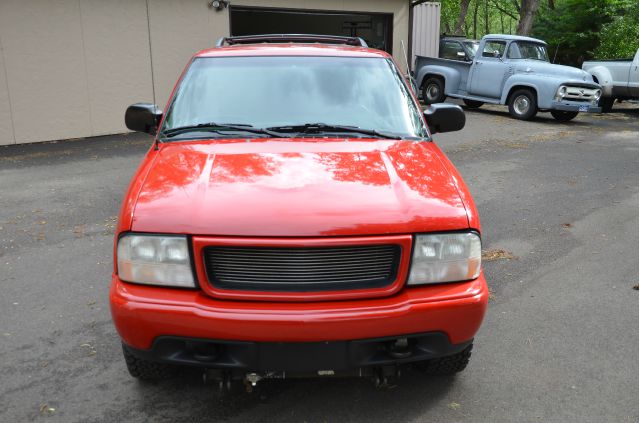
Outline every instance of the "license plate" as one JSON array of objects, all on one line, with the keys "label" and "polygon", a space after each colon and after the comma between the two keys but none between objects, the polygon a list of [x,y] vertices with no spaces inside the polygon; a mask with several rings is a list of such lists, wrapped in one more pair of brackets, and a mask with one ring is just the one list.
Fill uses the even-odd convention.
[{"label": "license plate", "polygon": [[590,108],[586,105],[580,105],[579,108],[579,112],[587,112],[589,109]]}]

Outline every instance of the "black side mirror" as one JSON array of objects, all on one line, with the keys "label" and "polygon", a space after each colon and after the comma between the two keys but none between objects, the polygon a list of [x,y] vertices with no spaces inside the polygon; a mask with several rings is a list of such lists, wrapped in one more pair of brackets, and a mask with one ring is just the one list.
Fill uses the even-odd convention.
[{"label": "black side mirror", "polygon": [[424,112],[424,115],[432,134],[457,131],[464,128],[466,121],[464,112],[459,105],[439,103],[430,105]]},{"label": "black side mirror", "polygon": [[156,105],[149,103],[137,103],[128,107],[125,114],[125,123],[128,129],[139,132],[149,133],[147,134],[156,135],[163,113]]}]

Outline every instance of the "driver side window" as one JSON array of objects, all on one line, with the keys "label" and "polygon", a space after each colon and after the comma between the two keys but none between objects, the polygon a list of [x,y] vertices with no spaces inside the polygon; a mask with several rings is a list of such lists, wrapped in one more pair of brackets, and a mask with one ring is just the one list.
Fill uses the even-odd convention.
[{"label": "driver side window", "polygon": [[482,53],[482,57],[487,58],[496,58],[503,57],[506,47],[506,41],[487,41],[485,44],[484,49]]}]

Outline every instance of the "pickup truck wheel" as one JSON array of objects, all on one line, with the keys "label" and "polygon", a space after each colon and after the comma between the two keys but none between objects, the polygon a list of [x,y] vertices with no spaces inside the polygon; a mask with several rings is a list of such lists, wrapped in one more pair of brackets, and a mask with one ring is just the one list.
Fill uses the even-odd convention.
[{"label": "pickup truck wheel", "polygon": [[425,104],[430,104],[439,103],[443,102],[446,98],[444,91],[444,85],[443,81],[439,78],[433,77],[429,77],[423,84],[422,89],[422,93],[423,99]]},{"label": "pickup truck wheel", "polygon": [[464,99],[463,101],[468,108],[473,109],[480,108],[483,104],[484,106],[484,102],[474,100]]},{"label": "pickup truck wheel", "polygon": [[578,112],[570,112],[566,111],[552,110],[550,112],[554,119],[555,119],[560,122],[567,122],[575,118],[578,114]]},{"label": "pickup truck wheel", "polygon": [[471,344],[462,351],[454,355],[429,360],[424,362],[418,363],[416,365],[418,369],[429,375],[451,375],[463,371],[467,366],[469,362],[473,345]]},{"label": "pickup truck wheel", "polygon": [[127,368],[131,376],[143,380],[154,380],[167,379],[172,377],[176,374],[175,367],[165,364],[141,359],[135,356],[123,345],[123,353]]},{"label": "pickup truck wheel", "polygon": [[602,113],[609,113],[612,111],[615,100],[615,98],[613,97],[601,97],[599,101],[599,105],[602,109]]},{"label": "pickup truck wheel", "polygon": [[528,89],[522,89],[514,92],[510,97],[508,102],[509,112],[514,118],[522,120],[531,120],[538,112],[535,94]]}]

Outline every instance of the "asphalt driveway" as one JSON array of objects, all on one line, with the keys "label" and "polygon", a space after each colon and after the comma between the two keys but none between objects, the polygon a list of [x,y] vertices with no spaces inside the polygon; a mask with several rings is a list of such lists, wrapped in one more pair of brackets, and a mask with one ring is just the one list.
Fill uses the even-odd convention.
[{"label": "asphalt driveway", "polygon": [[110,320],[108,301],[113,231],[120,202],[130,178],[150,142],[146,136],[129,135],[47,144],[0,148],[0,421],[119,422],[281,421],[302,422],[383,421],[470,422],[639,422],[639,108],[629,105],[610,115],[581,115],[573,122],[562,125],[543,115],[530,123],[511,120],[504,108],[488,107],[468,113],[468,127],[462,132],[437,136],[437,141],[460,170],[477,200],[484,231],[485,268],[492,294],[486,319],[476,341],[469,369],[455,378],[427,378],[415,371],[404,375],[397,385],[379,390],[366,380],[295,380],[262,382],[252,395],[239,390],[221,395],[215,386],[204,385],[196,373],[174,381],[146,384],[129,377],[122,359],[119,341]]}]

